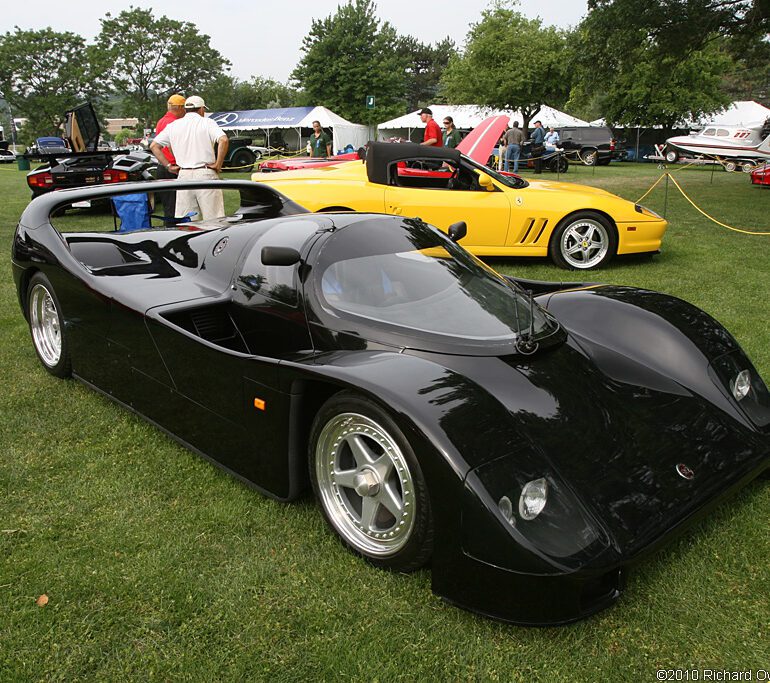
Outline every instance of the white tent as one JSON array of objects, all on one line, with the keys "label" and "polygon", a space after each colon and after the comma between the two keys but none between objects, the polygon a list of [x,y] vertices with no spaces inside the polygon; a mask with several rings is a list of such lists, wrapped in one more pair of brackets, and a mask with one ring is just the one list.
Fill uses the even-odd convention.
[{"label": "white tent", "polygon": [[708,123],[725,126],[738,126],[753,127],[762,124],[770,115],[770,109],[754,101],[735,101],[724,110],[716,114],[712,117],[706,118],[701,120],[701,125]]},{"label": "white tent", "polygon": [[[697,121],[686,121],[680,127],[684,129],[699,129],[708,124],[727,126],[737,126],[752,127],[761,126],[770,115],[770,109],[761,104],[754,101],[735,101],[722,111],[710,117],[705,117]],[[601,126],[606,124],[602,118],[591,122],[592,126],[596,125]]]},{"label": "white tent", "polygon": [[317,120],[324,129],[332,128],[333,144],[334,150],[344,149],[349,143],[355,149],[366,144],[369,138],[369,130],[367,126],[352,123],[323,106],[307,106],[259,110],[214,112],[210,116],[222,129],[236,131],[266,130],[269,140],[270,131],[274,129],[291,130],[297,133],[295,147],[300,148],[301,136],[301,128],[312,128],[312,122]]},{"label": "white tent", "polygon": [[[515,121],[524,122],[520,111],[507,111],[492,109],[477,105],[430,105],[435,120],[440,123],[445,116],[451,116],[456,127],[463,130],[474,128],[483,120],[491,116],[502,115],[510,115],[511,122]],[[425,128],[418,114],[419,110],[377,125],[377,129],[381,138],[395,136],[406,130],[406,137],[410,137],[412,130]],[[588,126],[587,122],[548,106],[544,104],[532,120],[541,120],[545,127]]]}]

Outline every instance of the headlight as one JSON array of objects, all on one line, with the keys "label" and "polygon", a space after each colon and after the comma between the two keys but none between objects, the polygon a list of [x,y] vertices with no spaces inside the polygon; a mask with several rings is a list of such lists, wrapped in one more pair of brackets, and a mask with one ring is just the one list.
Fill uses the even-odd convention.
[{"label": "headlight", "polygon": [[[509,457],[502,457],[473,469],[467,477],[463,519],[463,548],[469,555],[501,567],[528,567],[528,571],[548,571],[535,557],[547,557],[563,566],[578,566],[610,548],[609,539],[604,529],[571,490],[543,459],[525,451]],[[490,512],[499,520],[500,527],[490,526]],[[512,536],[513,544],[498,534],[498,530]]]},{"label": "headlight", "polygon": [[535,519],[542,511],[546,505],[548,492],[548,484],[545,478],[539,478],[525,484],[520,495],[518,507],[520,517],[525,520],[530,521]]},{"label": "headlight", "polygon": [[730,387],[733,395],[738,402],[747,395],[751,387],[751,379],[749,370],[743,369],[730,383]]},{"label": "headlight", "polygon": [[770,424],[770,392],[764,382],[742,350],[737,349],[717,357],[710,363],[709,373],[715,384],[721,388],[725,395],[736,401],[742,410],[753,423],[762,429],[766,429]]},{"label": "headlight", "polygon": [[650,216],[654,217],[658,219],[662,219],[662,216],[651,210],[646,207],[642,206],[636,203],[634,206],[636,212],[641,214]]}]

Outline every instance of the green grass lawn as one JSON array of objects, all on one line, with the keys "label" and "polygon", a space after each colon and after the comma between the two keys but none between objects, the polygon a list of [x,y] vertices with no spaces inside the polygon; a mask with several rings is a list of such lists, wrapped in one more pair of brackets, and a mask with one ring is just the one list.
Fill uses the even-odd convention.
[{"label": "green grass lawn", "polygon": [[[529,629],[500,624],[448,606],[431,594],[429,570],[402,576],[376,570],[345,551],[325,527],[310,498],[288,506],[264,498],[181,447],[144,421],[76,382],[55,380],[41,369],[16,301],[8,255],[15,224],[28,199],[24,174],[8,166],[0,169],[0,244],[5,257],[0,260],[0,570],[0,681],[183,681],[304,680],[654,681],[658,668],[770,669],[770,486],[757,481],[681,539],[632,571],[627,591],[616,606],[584,622],[564,628]],[[690,300],[723,322],[738,338],[766,380],[770,380],[770,237],[745,236],[714,225],[695,212],[669,184],[667,201],[662,183],[644,203],[671,221],[661,253],[651,259],[617,261],[588,279],[657,289]],[[675,174],[700,207],[731,226],[757,230],[770,230],[770,190],[752,187],[746,176],[691,167]],[[614,164],[605,168],[572,167],[562,180],[599,186],[636,201],[661,173],[652,165]],[[493,261],[500,270],[533,279],[570,280],[575,275],[540,260]],[[42,593],[50,599],[45,607],[35,605]]]}]

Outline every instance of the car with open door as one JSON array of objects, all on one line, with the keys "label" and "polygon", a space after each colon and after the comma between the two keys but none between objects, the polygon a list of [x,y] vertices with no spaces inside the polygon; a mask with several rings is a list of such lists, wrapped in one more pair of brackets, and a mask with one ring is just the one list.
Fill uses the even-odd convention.
[{"label": "car with open door", "polygon": [[152,155],[141,151],[134,152],[124,149],[99,147],[101,127],[93,106],[87,102],[65,112],[65,138],[51,137],[38,139],[34,150],[23,156],[44,162],[27,173],[27,182],[33,198],[54,190],[152,179],[157,172],[157,162]]}]

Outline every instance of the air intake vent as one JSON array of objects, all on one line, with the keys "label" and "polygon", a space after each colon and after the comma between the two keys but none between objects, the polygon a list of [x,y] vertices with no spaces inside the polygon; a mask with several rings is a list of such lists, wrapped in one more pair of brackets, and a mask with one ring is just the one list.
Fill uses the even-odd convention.
[{"label": "air intake vent", "polygon": [[537,244],[543,234],[548,223],[548,219],[540,218],[528,218],[523,222],[526,227],[524,234],[519,240],[519,244]]}]

